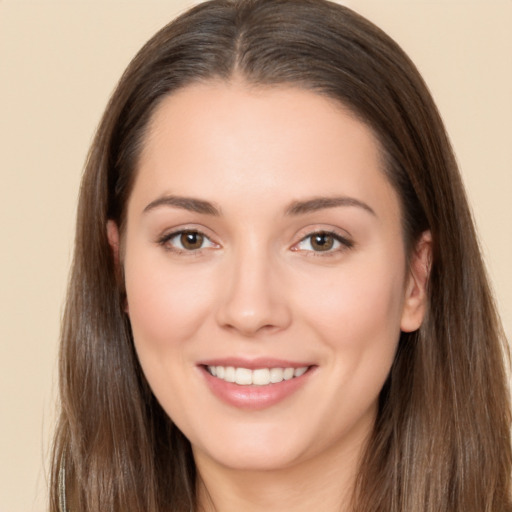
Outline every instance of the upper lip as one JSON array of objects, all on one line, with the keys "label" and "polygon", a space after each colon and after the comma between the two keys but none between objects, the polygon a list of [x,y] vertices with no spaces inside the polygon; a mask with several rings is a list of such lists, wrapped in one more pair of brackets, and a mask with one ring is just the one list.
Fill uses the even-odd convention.
[{"label": "upper lip", "polygon": [[227,357],[225,358],[214,358],[205,360],[198,363],[199,366],[219,366],[251,369],[252,370],[262,368],[299,368],[312,366],[312,363],[303,361],[299,362],[290,360],[262,357],[252,359],[248,359],[236,357]]}]

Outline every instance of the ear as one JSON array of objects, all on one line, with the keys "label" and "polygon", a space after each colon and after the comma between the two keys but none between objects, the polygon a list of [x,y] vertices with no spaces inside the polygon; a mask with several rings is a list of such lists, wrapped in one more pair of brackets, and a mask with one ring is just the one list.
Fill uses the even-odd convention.
[{"label": "ear", "polygon": [[114,220],[108,220],[106,226],[108,242],[111,248],[115,266],[115,271],[122,298],[123,308],[125,313],[129,313],[124,284],[123,271],[120,262],[120,240],[119,229]]},{"label": "ear", "polygon": [[427,303],[427,289],[430,271],[432,254],[432,239],[430,231],[425,231],[421,236],[412,254],[405,289],[404,303],[400,327],[403,332],[411,332],[417,330],[421,325],[425,314]]},{"label": "ear", "polygon": [[119,230],[116,222],[112,220],[108,220],[106,225],[108,241],[112,251],[112,253],[116,267],[119,268]]}]

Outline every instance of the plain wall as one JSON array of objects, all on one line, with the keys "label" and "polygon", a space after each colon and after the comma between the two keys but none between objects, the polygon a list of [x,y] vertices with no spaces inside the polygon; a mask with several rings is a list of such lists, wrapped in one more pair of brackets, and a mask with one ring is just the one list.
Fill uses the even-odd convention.
[{"label": "plain wall", "polygon": [[[159,28],[193,1],[182,0],[97,0],[38,1],[0,0],[0,226],[1,232],[0,273],[0,512],[29,512],[45,510],[48,458],[52,426],[55,419],[57,340],[72,248],[76,201],[83,162],[100,115],[119,76],[139,47]],[[356,0],[343,2],[378,24],[400,43],[416,63],[430,87],[446,123],[468,189],[483,248],[508,336],[512,336],[512,29],[512,0],[408,0]]]}]

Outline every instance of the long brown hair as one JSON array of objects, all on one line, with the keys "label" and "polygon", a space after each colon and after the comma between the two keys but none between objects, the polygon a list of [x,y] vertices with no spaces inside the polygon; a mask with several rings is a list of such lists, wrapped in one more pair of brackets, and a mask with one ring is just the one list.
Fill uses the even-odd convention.
[{"label": "long brown hair", "polygon": [[353,509],[360,512],[511,512],[510,484],[512,461],[510,438],[511,419],[506,370],[506,345],[488,284],[463,186],[441,118],[418,71],[397,44],[371,23],[345,7],[322,0],[214,0],[195,7],[158,32],[131,62],[110,100],[90,150],[80,192],[75,251],[63,323],[60,359],[60,390],[61,412],[54,447],[50,509],[59,511],[59,495],[72,512],[182,512],[196,510],[196,473],[189,443],[160,407],[148,386],[135,355],[129,322],[124,311],[124,288],[107,241],[106,222],[112,218],[123,228],[126,206],[148,122],[162,98],[191,83],[215,78],[228,81],[236,74],[254,85],[290,84],[339,100],[373,130],[380,142],[386,160],[385,170],[402,203],[404,240],[411,251],[420,234],[429,228],[433,241],[427,316],[418,332],[402,334],[393,367],[380,396],[377,422],[360,467]]}]

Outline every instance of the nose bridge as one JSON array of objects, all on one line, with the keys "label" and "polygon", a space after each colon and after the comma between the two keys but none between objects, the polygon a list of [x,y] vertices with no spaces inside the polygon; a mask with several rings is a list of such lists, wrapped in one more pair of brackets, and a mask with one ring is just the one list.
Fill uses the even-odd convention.
[{"label": "nose bridge", "polygon": [[225,286],[224,299],[219,306],[219,322],[222,326],[231,328],[246,336],[251,336],[262,330],[272,331],[279,330],[287,326],[290,320],[290,315],[280,283],[280,275],[276,259],[270,250],[253,238],[242,245],[233,250],[230,260],[225,268],[225,275],[223,281]]}]

